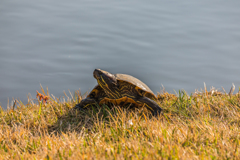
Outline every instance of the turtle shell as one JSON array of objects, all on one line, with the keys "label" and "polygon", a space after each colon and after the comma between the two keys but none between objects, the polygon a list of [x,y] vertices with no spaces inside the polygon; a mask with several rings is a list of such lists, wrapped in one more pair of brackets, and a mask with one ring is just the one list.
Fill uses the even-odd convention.
[{"label": "turtle shell", "polygon": [[[134,88],[136,92],[142,96],[148,97],[149,98],[154,100],[158,99],[156,97],[150,88],[144,83],[138,79],[130,75],[124,74],[115,74],[116,78],[117,78],[118,84],[120,84],[125,83],[122,85],[128,85],[132,86],[133,90]],[[131,88],[130,90],[132,90]]]}]

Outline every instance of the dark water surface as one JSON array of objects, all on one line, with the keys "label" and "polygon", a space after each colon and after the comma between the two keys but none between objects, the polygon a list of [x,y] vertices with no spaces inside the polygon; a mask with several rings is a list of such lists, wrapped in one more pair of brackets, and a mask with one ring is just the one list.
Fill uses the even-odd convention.
[{"label": "dark water surface", "polygon": [[50,93],[57,97],[64,96],[63,91],[74,91],[80,88],[83,93],[90,90],[95,86],[96,82],[92,75],[94,68],[100,68],[115,73],[125,73],[135,76],[144,82],[156,93],[160,91],[160,87],[164,86],[167,91],[174,93],[174,90],[185,89],[189,94],[197,89],[203,88],[204,81],[209,89],[211,85],[217,88],[224,87],[228,92],[233,82],[237,89],[240,84],[240,1],[189,1],[185,0],[177,1],[144,1],[134,0],[130,1],[92,0],[81,1],[51,0],[32,1],[28,0],[0,0],[0,102],[2,107],[6,109],[8,99],[18,98],[26,104],[28,92],[35,98],[36,90],[40,90],[40,83],[44,88],[48,86]]}]

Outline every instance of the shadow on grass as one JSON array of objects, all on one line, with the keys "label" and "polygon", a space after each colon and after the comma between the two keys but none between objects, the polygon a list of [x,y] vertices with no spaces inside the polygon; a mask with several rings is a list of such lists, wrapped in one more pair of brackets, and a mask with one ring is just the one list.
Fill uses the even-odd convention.
[{"label": "shadow on grass", "polygon": [[139,108],[128,106],[123,107],[102,105],[101,107],[97,105],[92,105],[92,106],[86,109],[80,111],[72,108],[68,109],[63,115],[59,115],[57,121],[52,125],[48,127],[48,130],[50,134],[58,134],[70,132],[75,132],[79,133],[83,131],[89,133],[89,132],[93,132],[98,129],[99,129],[99,125],[103,124],[108,125],[110,121],[113,121],[122,117],[132,116],[136,116],[140,117],[144,114],[151,118],[152,116],[143,109],[145,108]]}]

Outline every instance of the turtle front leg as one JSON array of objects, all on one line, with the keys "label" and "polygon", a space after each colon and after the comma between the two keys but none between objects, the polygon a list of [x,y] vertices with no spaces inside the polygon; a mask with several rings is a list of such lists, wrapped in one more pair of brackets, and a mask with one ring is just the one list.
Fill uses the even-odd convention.
[{"label": "turtle front leg", "polygon": [[86,98],[82,100],[80,100],[82,101],[73,108],[75,109],[81,110],[89,106],[93,105],[97,103],[95,99],[91,98],[87,97],[89,98]]},{"label": "turtle front leg", "polygon": [[139,98],[138,99],[137,97],[136,102],[140,103],[144,103],[148,110],[150,110],[154,116],[160,115],[160,114],[162,110],[162,108],[153,100],[149,98],[145,97],[141,97]]}]

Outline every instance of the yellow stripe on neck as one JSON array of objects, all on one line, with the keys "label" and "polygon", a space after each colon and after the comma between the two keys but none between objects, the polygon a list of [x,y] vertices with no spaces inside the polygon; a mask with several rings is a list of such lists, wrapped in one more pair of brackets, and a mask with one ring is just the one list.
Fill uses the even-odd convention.
[{"label": "yellow stripe on neck", "polygon": [[112,92],[111,89],[109,89],[108,85],[101,76],[101,81],[99,80],[97,80],[99,85],[100,85],[100,87],[104,89],[105,91],[106,89],[107,94],[111,94],[109,95],[116,99],[120,98],[121,97],[119,93],[117,92]]}]

